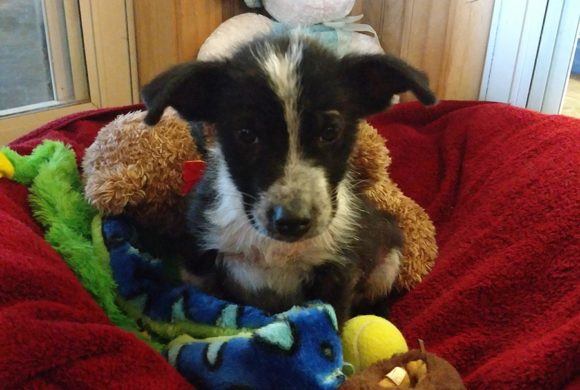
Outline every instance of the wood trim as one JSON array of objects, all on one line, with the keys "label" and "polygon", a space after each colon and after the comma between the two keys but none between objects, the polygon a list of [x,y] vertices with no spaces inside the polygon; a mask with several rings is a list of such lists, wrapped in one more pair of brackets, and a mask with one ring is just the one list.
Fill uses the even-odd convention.
[{"label": "wood trim", "polygon": [[127,22],[126,25],[128,41],[128,45],[130,68],[132,103],[137,103],[140,101],[140,97],[138,73],[137,56],[136,38],[135,25],[134,4],[133,0],[125,0],[125,11],[127,16],[126,18]]},{"label": "wood trim", "polygon": [[89,85],[91,93],[91,101],[96,102],[98,106],[111,106],[124,105],[133,103],[133,89],[131,74],[131,50],[129,42],[130,35],[127,26],[127,14],[125,0],[101,0],[97,1],[85,0],[79,0],[87,61],[87,68],[89,75]]},{"label": "wood trim", "polygon": [[101,89],[99,86],[99,62],[97,58],[93,21],[92,8],[90,4],[90,0],[79,0],[79,8],[81,20],[83,40],[85,55],[85,60],[87,71],[87,76],[89,87],[89,100],[97,106],[102,107]]},{"label": "wood trim", "polygon": [[[72,72],[73,65],[70,56],[82,50],[82,46],[72,48],[68,45],[67,22],[64,11],[64,3],[57,1],[48,1],[44,0],[42,3],[45,25],[45,30],[47,45],[48,57],[50,61],[50,71],[53,84],[53,90],[54,100],[66,102],[76,99]],[[87,98],[81,94],[80,99]]]},{"label": "wood trim", "polygon": [[71,68],[74,92],[75,99],[87,99],[89,95],[86,64],[82,37],[82,26],[80,22],[80,12],[78,2],[72,1],[64,1],[64,6],[66,26],[69,53],[71,61]]}]

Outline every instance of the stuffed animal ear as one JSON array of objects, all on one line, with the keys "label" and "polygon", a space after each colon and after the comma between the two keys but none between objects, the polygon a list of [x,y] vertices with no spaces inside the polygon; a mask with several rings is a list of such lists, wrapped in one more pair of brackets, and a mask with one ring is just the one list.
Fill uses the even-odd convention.
[{"label": "stuffed animal ear", "polygon": [[256,330],[255,333],[256,340],[263,343],[280,349],[284,351],[291,351],[295,345],[295,335],[289,323],[285,321],[281,321],[272,323]]},{"label": "stuffed animal ear", "polygon": [[224,84],[227,78],[227,74],[225,62],[191,62],[175,66],[159,75],[142,89],[143,100],[148,110],[145,121],[149,126],[158,123],[165,109],[169,106],[173,107],[184,119],[191,121],[201,121],[214,122],[217,115],[219,98]]},{"label": "stuffed animal ear", "polygon": [[325,304],[323,304],[319,309],[326,313],[334,329],[337,331],[339,330],[337,318],[336,314],[334,310],[331,305]]},{"label": "stuffed animal ear", "polygon": [[434,93],[430,90],[427,76],[422,72],[416,69],[400,59],[389,55],[347,55],[341,61],[342,76],[348,89],[351,101],[354,105],[356,114],[362,117],[384,110],[390,103],[393,95],[408,91],[413,92],[420,102],[427,105],[436,103]]}]

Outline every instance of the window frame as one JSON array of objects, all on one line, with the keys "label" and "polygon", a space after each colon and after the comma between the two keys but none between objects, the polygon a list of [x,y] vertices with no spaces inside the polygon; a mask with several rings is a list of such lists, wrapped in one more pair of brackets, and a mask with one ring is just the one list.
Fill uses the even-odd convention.
[{"label": "window frame", "polygon": [[580,27],[579,21],[580,11],[577,6],[578,0],[527,0],[520,2],[504,0],[495,0],[491,30],[479,99],[503,102],[549,114],[560,114],[569,79],[575,44]]},{"label": "window frame", "polygon": [[[38,109],[7,116],[0,118],[0,145],[5,144],[47,122],[72,113],[110,106],[128,105],[139,102],[133,7],[133,0],[78,0],[78,9],[80,14],[83,46],[86,66],[86,78],[88,82],[88,99],[58,106],[53,104],[39,105]],[[75,83],[74,79],[85,76],[73,67],[73,82],[68,88],[82,88],[81,84]],[[80,31],[76,34],[69,35],[69,39],[80,39]],[[72,2],[77,0],[63,0],[68,10],[74,9],[66,2]]]}]

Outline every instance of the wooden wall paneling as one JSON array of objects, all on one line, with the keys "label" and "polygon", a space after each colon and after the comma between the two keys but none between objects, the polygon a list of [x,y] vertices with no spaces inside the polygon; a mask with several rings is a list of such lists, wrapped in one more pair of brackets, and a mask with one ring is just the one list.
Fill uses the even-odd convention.
[{"label": "wooden wall paneling", "polygon": [[445,54],[443,50],[445,46],[450,6],[452,0],[414,0],[407,3],[409,8],[405,14],[403,40],[401,57],[408,61],[413,65],[423,70],[429,75],[431,82],[431,86],[438,95],[442,87],[440,76]]},{"label": "wooden wall paneling", "polygon": [[234,16],[242,13],[251,12],[260,12],[260,9],[253,9],[246,6],[242,0],[222,0],[222,20],[226,20]]},{"label": "wooden wall paneling", "polygon": [[[363,13],[363,5],[364,1],[362,0],[356,0],[352,10],[351,13],[351,15],[359,15]],[[365,21],[364,21],[365,23],[367,22]]]},{"label": "wooden wall paneling", "polygon": [[493,0],[465,1],[454,0],[454,5],[451,15],[445,48],[444,63],[439,76],[441,80],[439,89],[440,97],[450,99],[477,99],[479,94],[483,71],[493,10]]},{"label": "wooden wall paneling", "polygon": [[134,4],[135,30],[136,35],[139,81],[139,85],[143,86],[155,76],[172,65],[181,62],[195,59],[200,47],[207,37],[225,20],[239,13],[244,12],[248,9],[238,0],[136,0]]},{"label": "wooden wall paneling", "polygon": [[179,48],[176,31],[177,24],[176,19],[176,12],[177,2],[173,0],[160,1],[156,0],[133,0],[134,8],[135,29],[137,52],[137,65],[139,76],[139,85],[142,86],[152,79],[156,75],[176,62],[179,57]]},{"label": "wooden wall paneling", "polygon": [[386,52],[399,56],[401,56],[403,45],[403,36],[406,25],[405,23],[406,19],[405,13],[409,11],[409,0],[389,0],[384,2],[383,14],[381,20],[381,24],[379,27],[381,43]]},{"label": "wooden wall paneling", "polygon": [[[476,99],[483,69],[494,0],[357,0],[351,15],[365,14],[361,22],[369,24],[376,30],[384,49],[388,52],[401,57],[428,74],[433,88],[440,98]],[[176,63],[194,59],[202,43],[224,20],[243,12],[261,12],[246,8],[241,0],[135,0],[134,4],[136,26],[139,84],[143,85],[160,72]]]},{"label": "wooden wall paneling", "polygon": [[[484,64],[494,0],[358,0],[352,14],[365,13],[364,22],[370,24],[377,32],[383,47],[387,52],[401,57],[413,65],[425,71],[429,76],[432,87],[440,99],[477,99]],[[409,100],[410,96],[405,94],[402,100]]]},{"label": "wooden wall paneling", "polygon": [[358,15],[363,14],[364,16],[360,23],[370,24],[376,31],[383,48],[387,52],[395,55],[400,56],[402,43],[403,41],[402,36],[404,25],[404,13],[408,3],[415,0],[357,0],[350,15]]},{"label": "wooden wall paneling", "polygon": [[403,13],[406,0],[357,0],[350,15],[364,15],[360,23],[368,24],[374,28],[377,34],[383,48],[387,52],[396,55],[400,55],[401,50],[403,23]]},{"label": "wooden wall paneling", "polygon": [[176,20],[177,26],[176,31],[178,38],[178,62],[188,61],[196,58],[200,47],[209,35],[221,24],[224,19],[222,13],[223,2],[220,0],[177,0],[178,5],[176,10],[177,14]]},{"label": "wooden wall paneling", "polygon": [[375,30],[380,39],[382,32],[383,20],[385,12],[385,8],[386,2],[379,0],[364,0],[362,6],[362,13],[364,17],[361,23],[365,23],[371,25]]}]

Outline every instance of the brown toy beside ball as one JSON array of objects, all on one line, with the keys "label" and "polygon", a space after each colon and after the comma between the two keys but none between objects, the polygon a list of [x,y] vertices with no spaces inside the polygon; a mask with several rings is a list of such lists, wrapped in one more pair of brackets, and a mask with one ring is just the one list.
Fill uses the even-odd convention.
[{"label": "brown toy beside ball", "polygon": [[121,115],[100,130],[93,144],[86,149],[82,164],[85,187],[85,198],[104,215],[114,215],[125,214],[131,216],[139,223],[144,226],[158,229],[163,232],[178,230],[183,226],[185,199],[181,196],[182,176],[182,166],[185,161],[200,159],[188,125],[174,110],[168,108],[158,125],[151,127],[144,123],[145,112],[139,111]]},{"label": "brown toy beside ball", "polygon": [[378,362],[361,372],[354,375],[342,385],[341,390],[373,390],[398,389],[436,390],[436,389],[459,390],[465,389],[462,379],[456,369],[445,360],[433,354],[415,349],[402,354],[396,354],[392,358]]},{"label": "brown toy beside ball", "polygon": [[[86,150],[82,165],[86,199],[104,215],[127,214],[144,227],[167,233],[180,233],[184,225],[184,198],[181,192],[183,183],[182,170],[185,161],[201,159],[201,154],[197,151],[188,123],[181,119],[173,109],[167,109],[159,123],[150,127],[144,123],[145,112],[139,111],[122,115],[101,129],[93,144]],[[396,216],[404,236],[404,243],[400,273],[394,287],[400,290],[408,290],[418,283],[430,270],[437,254],[434,226],[425,211],[411,199],[407,197],[389,177],[388,170],[391,160],[383,138],[367,122],[361,122],[358,129],[358,136],[351,162],[358,172],[358,189],[378,208]]]}]

